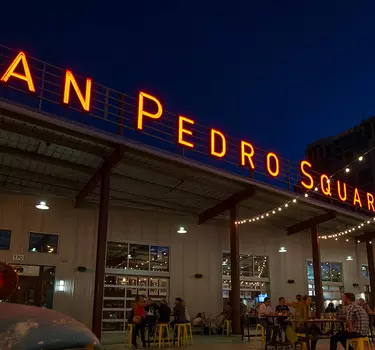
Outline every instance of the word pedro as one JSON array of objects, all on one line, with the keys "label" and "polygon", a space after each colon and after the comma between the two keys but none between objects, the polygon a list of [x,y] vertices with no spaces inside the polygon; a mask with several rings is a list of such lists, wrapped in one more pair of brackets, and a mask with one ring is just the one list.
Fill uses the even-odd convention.
[{"label": "word pedro", "polygon": [[[356,206],[363,207],[363,202],[366,202],[368,210],[375,212],[374,203],[374,196],[370,193],[366,193],[366,198],[361,198],[359,191],[355,187],[352,198],[348,198],[347,187],[346,183],[340,183],[340,181],[336,181],[336,191],[333,190],[332,182],[327,175],[323,174],[320,177],[320,182],[319,186],[323,194],[327,196],[331,196],[334,191],[340,200],[344,202],[349,200]],[[17,79],[25,82],[29,91],[36,94],[36,90],[26,55],[23,51],[20,51],[10,64],[0,79],[0,83],[6,83],[11,79]],[[155,97],[144,92],[140,92],[138,97],[137,130],[142,131],[145,123],[152,119],[156,120],[162,118],[163,112],[163,107],[159,100]],[[83,94],[71,70],[66,70],[62,98],[62,102],[67,105],[70,103],[71,91],[73,90],[81,105],[84,111],[90,112],[90,108],[92,88],[92,80],[86,77],[85,90]],[[177,127],[177,142],[181,145],[193,149],[194,147],[194,132],[193,127],[195,123],[192,119],[179,115]],[[217,158],[223,158],[227,153],[227,143],[225,135],[218,130],[211,128],[209,134],[210,147],[209,154]],[[240,165],[255,170],[254,157],[255,159],[255,151],[253,145],[245,140],[241,140],[239,144],[240,155],[239,160]],[[280,175],[280,161],[278,156],[272,152],[268,152],[265,157],[264,163],[267,173],[271,176],[275,178]],[[303,160],[300,164],[300,168],[303,178],[300,184],[308,190],[312,190],[316,185],[313,177],[309,171],[313,166],[307,161]],[[145,103],[154,105],[156,110],[152,112],[145,107]]]}]

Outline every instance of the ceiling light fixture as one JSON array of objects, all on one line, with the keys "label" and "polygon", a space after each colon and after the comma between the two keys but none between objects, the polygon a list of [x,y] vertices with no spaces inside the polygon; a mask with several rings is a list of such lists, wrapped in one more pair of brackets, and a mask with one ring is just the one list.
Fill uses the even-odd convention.
[{"label": "ceiling light fixture", "polygon": [[187,232],[187,230],[182,226],[181,225],[177,231],[177,233],[183,235],[181,234],[186,234]]},{"label": "ceiling light fixture", "polygon": [[42,210],[48,210],[49,208],[49,206],[47,206],[46,202],[42,201],[40,203],[36,205],[36,208]]},{"label": "ceiling light fixture", "polygon": [[283,246],[281,246],[279,250],[279,253],[283,253],[287,252],[287,249]]}]

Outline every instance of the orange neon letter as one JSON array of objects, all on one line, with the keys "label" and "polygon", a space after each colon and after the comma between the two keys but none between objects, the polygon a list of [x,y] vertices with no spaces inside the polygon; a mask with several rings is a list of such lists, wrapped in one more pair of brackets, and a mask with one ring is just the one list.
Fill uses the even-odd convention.
[{"label": "orange neon letter", "polygon": [[357,188],[355,188],[353,201],[353,205],[356,205],[356,203],[359,203],[360,207],[362,207],[362,205],[359,193]]},{"label": "orange neon letter", "polygon": [[347,189],[345,181],[343,184],[344,191],[343,189],[344,192],[344,195],[342,195],[341,190],[341,185],[339,180],[337,180],[337,189],[340,200],[344,202],[347,200]]},{"label": "orange neon letter", "polygon": [[[222,157],[226,154],[226,140],[224,135],[219,131],[215,129],[211,129],[211,150],[210,148],[211,155],[221,158]],[[216,151],[216,147],[215,146],[216,144],[215,139],[216,141],[216,136],[219,136],[221,140],[221,152]]]},{"label": "orange neon letter", "polygon": [[320,179],[321,187],[323,193],[328,196],[332,196],[331,189],[331,183],[329,180],[328,182],[329,178],[326,174],[322,174]]},{"label": "orange neon letter", "polygon": [[[28,63],[26,57],[25,53],[21,50],[19,53],[10,65],[0,80],[1,81],[5,83],[9,80],[9,78],[13,76],[14,77],[22,80],[27,82],[29,91],[34,92],[36,91],[35,88],[31,75]],[[23,75],[15,72],[15,70],[20,62],[22,62],[23,69],[25,74]]]},{"label": "orange neon letter", "polygon": [[312,164],[305,160],[304,160],[302,162],[301,160],[300,166],[301,172],[310,180],[309,183],[305,183],[304,181],[301,181],[301,184],[307,189],[312,189],[314,185],[314,181],[312,176],[305,170],[305,166],[309,167],[307,168],[312,168]]},{"label": "orange neon letter", "polygon": [[187,134],[192,136],[192,131],[184,128],[184,124],[185,122],[190,124],[193,125],[194,125],[195,122],[192,120],[188,118],[181,116],[179,116],[178,135],[178,143],[179,143],[190,148],[194,148],[194,144],[183,139],[184,134]]},{"label": "orange neon letter", "polygon": [[[163,109],[161,104],[159,100],[153,96],[145,93],[141,91],[139,94],[138,113],[137,129],[142,131],[143,127],[143,116],[146,116],[153,119],[159,119],[163,113]],[[145,98],[152,101],[156,104],[157,108],[157,112],[156,113],[152,113],[145,111],[144,110],[144,98]]]},{"label": "orange neon letter", "polygon": [[89,78],[86,79],[86,84],[85,99],[83,96],[74,77],[73,73],[69,70],[66,70],[65,83],[63,97],[63,103],[68,104],[69,104],[70,96],[70,86],[72,85],[82,106],[85,111],[89,111],[90,110],[91,88],[92,84],[92,80]]},{"label": "orange neon letter", "polygon": [[371,211],[375,212],[374,203],[374,196],[370,193],[367,192],[367,206],[369,211]]},{"label": "orange neon letter", "polygon": [[241,141],[241,165],[244,166],[246,165],[246,158],[248,161],[251,169],[252,168],[254,171],[255,167],[252,157],[253,157],[255,152],[253,147],[250,143],[243,141]]},{"label": "orange neon letter", "polygon": [[[279,161],[278,157],[275,153],[271,152],[268,152],[266,158],[266,167],[268,172],[271,176],[276,177],[279,175],[280,171]],[[272,170],[271,167],[271,158],[274,158],[275,170]]]}]

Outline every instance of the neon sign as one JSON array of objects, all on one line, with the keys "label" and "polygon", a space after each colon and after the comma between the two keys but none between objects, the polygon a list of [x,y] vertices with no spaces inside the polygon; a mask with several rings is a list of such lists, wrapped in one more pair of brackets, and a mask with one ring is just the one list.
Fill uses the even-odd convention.
[{"label": "neon sign", "polygon": [[[331,178],[325,174],[321,174],[318,179],[314,173],[312,164],[306,160],[302,160],[299,165],[302,178],[300,184],[303,188],[309,191],[315,188],[327,197],[335,197],[342,202],[361,208],[365,208],[371,212],[375,212],[374,195],[368,192],[364,193],[355,188],[350,192],[346,183]],[[246,140],[241,140],[234,145],[229,143],[229,138],[221,131],[211,127],[207,136],[208,148],[208,154],[219,160],[226,160],[230,155],[230,151],[237,151],[236,161],[239,166],[254,171],[260,166],[254,164],[257,152],[252,144]],[[73,99],[79,104],[84,112],[91,112],[93,85],[92,79],[86,78],[84,83],[79,84],[71,70],[65,70],[63,79],[61,83],[61,102],[66,105],[71,105]],[[33,71],[30,67],[26,53],[20,50],[0,74],[0,82],[5,85],[9,84],[13,81],[17,81],[29,92],[36,95],[38,92],[34,83]],[[163,120],[163,105],[157,97],[142,91],[138,94],[136,120],[132,127],[142,134],[145,126]],[[176,136],[176,144],[184,148],[193,149],[197,146],[194,141],[194,130],[195,120],[186,116],[178,115],[174,132]],[[263,169],[270,178],[276,179],[281,177],[281,171],[284,165],[278,155],[272,152],[267,152],[263,161]]]}]

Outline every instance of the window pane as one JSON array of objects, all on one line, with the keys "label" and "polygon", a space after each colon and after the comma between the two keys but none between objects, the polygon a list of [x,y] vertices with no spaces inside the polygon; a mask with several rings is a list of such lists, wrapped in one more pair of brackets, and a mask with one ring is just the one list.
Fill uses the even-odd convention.
[{"label": "window pane", "polygon": [[308,260],[307,263],[307,270],[308,280],[314,280],[314,277],[313,264],[311,260]]},{"label": "window pane", "polygon": [[125,311],[103,311],[103,319],[124,319],[125,315]]},{"label": "window pane", "polygon": [[58,236],[56,235],[50,234],[46,234],[30,232],[29,243],[29,252],[35,252],[48,253],[55,254],[57,253],[58,243]]},{"label": "window pane", "polygon": [[125,300],[108,300],[104,299],[103,304],[103,308],[123,309],[124,309],[125,305]]},{"label": "window pane", "polygon": [[107,248],[106,267],[109,268],[125,269],[127,267],[128,245],[127,243],[109,242],[107,244]]},{"label": "window pane", "polygon": [[253,275],[253,256],[251,255],[241,255],[240,258],[240,276],[243,277],[252,277]]},{"label": "window pane", "polygon": [[124,322],[103,322],[102,330],[103,332],[118,331],[124,331]]},{"label": "window pane", "polygon": [[159,271],[168,272],[169,270],[169,249],[168,247],[156,246],[151,246],[151,266],[150,266],[152,271]]},{"label": "window pane", "polygon": [[266,256],[254,256],[254,277],[263,278],[268,278],[269,276],[269,264],[268,257]]},{"label": "window pane", "polygon": [[364,278],[369,278],[368,266],[366,265],[361,265],[361,269],[362,275]]},{"label": "window pane", "polygon": [[129,268],[132,270],[149,270],[149,245],[130,244],[129,255]]},{"label": "window pane", "polygon": [[322,281],[331,281],[330,268],[330,264],[326,262],[324,262],[321,264],[322,274]]},{"label": "window pane", "polygon": [[10,248],[11,231],[9,230],[0,230],[0,250],[9,250]]},{"label": "window pane", "polygon": [[342,264],[340,263],[330,263],[331,281],[334,282],[342,282]]},{"label": "window pane", "polygon": [[120,285],[124,286],[127,285],[127,278],[122,276],[105,275],[105,284],[108,285]]},{"label": "window pane", "polygon": [[222,270],[223,275],[227,275],[229,276],[231,272],[230,255],[230,253],[223,253],[222,264]]},{"label": "window pane", "polygon": [[125,288],[115,287],[105,287],[104,290],[104,297],[120,297],[125,298]]}]

